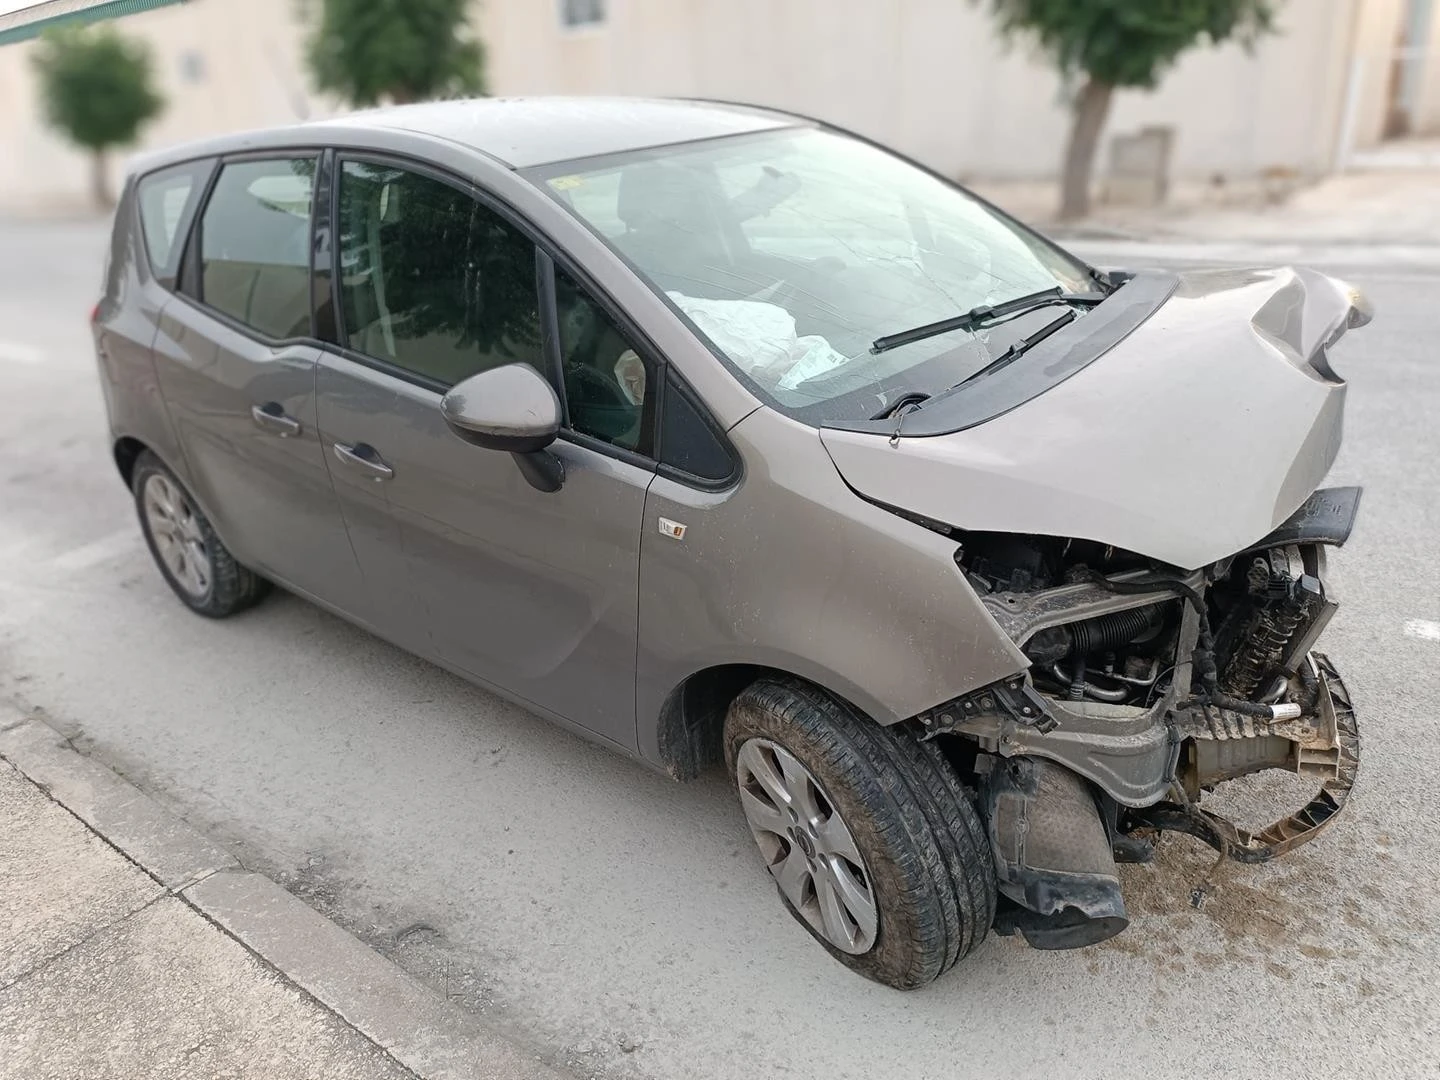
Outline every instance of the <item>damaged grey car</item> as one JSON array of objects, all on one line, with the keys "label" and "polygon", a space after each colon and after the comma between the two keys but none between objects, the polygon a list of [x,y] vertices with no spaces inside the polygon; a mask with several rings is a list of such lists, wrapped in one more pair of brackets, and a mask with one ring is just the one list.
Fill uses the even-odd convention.
[{"label": "damaged grey car", "polygon": [[[1101,271],[942,178],[868,141],[788,113],[702,102],[538,99],[421,104],[195,144],[140,160],[126,182],[94,329],[116,460],[160,572],[183,603],[211,618],[239,613],[277,584],[556,722],[684,780],[723,764],[782,903],[828,952],[859,973],[900,989],[925,985],[964,958],[993,928],[1057,950],[1102,942],[1128,926],[1116,861],[1149,859],[1161,831],[1187,832],[1242,862],[1263,863],[1311,839],[1334,820],[1355,780],[1359,739],[1347,689],[1318,642],[1337,605],[1325,561],[1351,532],[1360,490],[1321,487],[1338,450],[1346,383],[1331,362],[1341,336],[1371,318],[1366,300],[1344,283],[1310,270]],[[1314,778],[1314,798],[1268,828],[1243,830],[1206,806],[1215,786],[1269,768]]]}]

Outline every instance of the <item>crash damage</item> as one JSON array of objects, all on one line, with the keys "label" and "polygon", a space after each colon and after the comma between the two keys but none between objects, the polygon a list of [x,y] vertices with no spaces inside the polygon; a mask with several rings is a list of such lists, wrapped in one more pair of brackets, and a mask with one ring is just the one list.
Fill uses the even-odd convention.
[{"label": "crash damage", "polygon": [[[1358,506],[1359,488],[1320,490],[1272,535],[1240,554],[1179,576],[1141,556],[1091,542],[990,534],[970,535],[956,558],[995,621],[1032,662],[1029,672],[973,691],[916,718],[924,739],[960,735],[974,743],[1001,891],[1013,904],[1009,922],[1038,947],[1062,948],[1093,943],[1119,932],[1128,923],[1114,862],[1149,860],[1153,836],[1161,830],[1188,832],[1242,863],[1264,862],[1311,840],[1335,819],[1355,781],[1360,741],[1350,697],[1333,664],[1313,648],[1338,606],[1324,574],[1326,549],[1347,539]],[[1318,791],[1306,805],[1261,830],[1247,831],[1201,806],[1202,795],[1222,782],[1275,768],[1314,778]]]},{"label": "crash damage", "polygon": [[[857,493],[959,543],[954,559],[1000,633],[1021,650],[1029,666],[926,710],[912,721],[921,738],[960,744],[977,782],[1005,904],[998,922],[1043,948],[1068,948],[1105,940],[1128,925],[1115,861],[1147,861],[1160,830],[1189,832],[1239,862],[1264,862],[1312,839],[1335,819],[1355,781],[1360,742],[1349,694],[1334,666],[1315,647],[1338,605],[1326,577],[1326,549],[1345,543],[1359,506],[1359,488],[1317,489],[1339,451],[1346,384],[1331,365],[1330,352],[1342,335],[1372,318],[1365,298],[1341,281],[1307,270],[1141,273],[1122,279],[1111,299],[1031,350],[983,395],[944,395],[908,415],[900,436],[883,442],[861,425],[826,427],[821,436],[839,472]],[[1201,804],[1215,786],[1270,768],[1314,778],[1318,790],[1308,803],[1262,829],[1244,830]]]}]

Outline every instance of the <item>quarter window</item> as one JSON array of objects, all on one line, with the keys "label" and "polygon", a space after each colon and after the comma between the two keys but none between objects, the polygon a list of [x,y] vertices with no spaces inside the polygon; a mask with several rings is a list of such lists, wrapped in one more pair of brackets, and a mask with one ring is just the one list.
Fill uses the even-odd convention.
[{"label": "quarter window", "polygon": [[179,241],[184,235],[192,217],[202,184],[211,165],[209,161],[188,163],[148,175],[138,182],[137,193],[142,230],[152,273],[167,287],[173,287],[182,247]]},{"label": "quarter window", "polygon": [[200,301],[271,338],[282,339],[309,335],[311,301],[309,259],[311,205],[313,197],[315,158],[231,162],[223,167],[199,223]]},{"label": "quarter window", "polygon": [[347,160],[339,176],[339,251],[343,315],[348,347],[446,387],[486,369],[522,361],[543,372],[534,246],[528,239],[465,192],[439,180],[388,165]]},{"label": "quarter window", "polygon": [[661,430],[660,462],[695,477],[718,482],[730,479],[735,473],[735,463],[729,451],[688,393],[672,375],[666,388],[660,426]]},{"label": "quarter window", "polygon": [[565,394],[571,429],[623,448],[650,455],[655,393],[653,371],[606,314],[567,274],[556,270],[556,302]]}]

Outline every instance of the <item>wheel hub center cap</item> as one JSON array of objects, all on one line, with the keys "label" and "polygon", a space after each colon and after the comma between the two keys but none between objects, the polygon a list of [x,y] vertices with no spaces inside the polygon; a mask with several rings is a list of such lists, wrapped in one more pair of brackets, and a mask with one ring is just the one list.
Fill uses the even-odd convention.
[{"label": "wheel hub center cap", "polygon": [[807,859],[814,859],[816,852],[815,845],[813,840],[806,830],[792,827],[790,831],[793,840]]}]

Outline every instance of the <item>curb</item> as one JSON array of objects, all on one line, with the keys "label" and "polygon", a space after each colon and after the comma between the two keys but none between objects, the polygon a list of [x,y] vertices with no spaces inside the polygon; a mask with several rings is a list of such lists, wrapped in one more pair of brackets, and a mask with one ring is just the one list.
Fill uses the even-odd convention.
[{"label": "curb", "polygon": [[412,1072],[426,1080],[563,1080],[568,1075],[552,1069],[532,1053],[486,1027],[478,1017],[447,1001],[267,877],[246,869],[233,857],[107,767],[75,750],[65,737],[38,718],[27,717],[8,706],[0,710],[0,755],[90,828],[165,887]]}]

